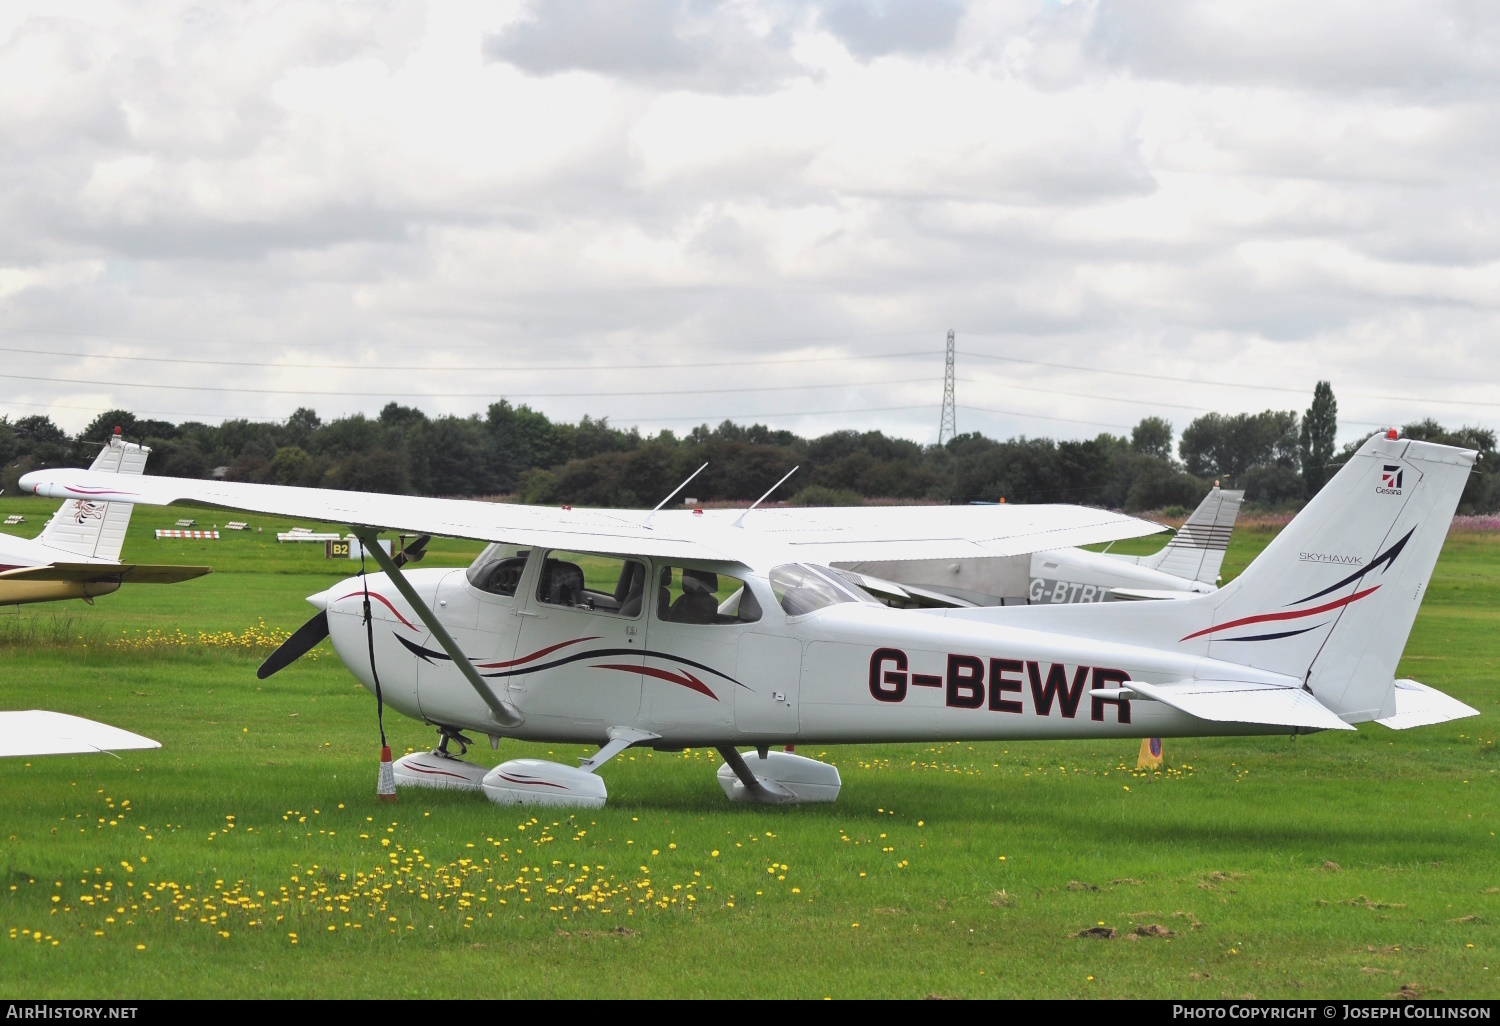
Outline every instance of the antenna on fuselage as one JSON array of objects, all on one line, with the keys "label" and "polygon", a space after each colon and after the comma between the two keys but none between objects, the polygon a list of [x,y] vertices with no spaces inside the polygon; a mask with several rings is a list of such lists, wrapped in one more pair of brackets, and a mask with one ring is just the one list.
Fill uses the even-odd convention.
[{"label": "antenna on fuselage", "polygon": [[740,527],[747,514],[755,509],[801,467],[796,466],[779,480],[758,499],[743,511],[731,526]]},{"label": "antenna on fuselage", "polygon": [[682,482],[660,502],[653,509],[645,519],[643,526],[650,527],[655,514],[673,498],[704,469],[709,465],[705,462]]}]

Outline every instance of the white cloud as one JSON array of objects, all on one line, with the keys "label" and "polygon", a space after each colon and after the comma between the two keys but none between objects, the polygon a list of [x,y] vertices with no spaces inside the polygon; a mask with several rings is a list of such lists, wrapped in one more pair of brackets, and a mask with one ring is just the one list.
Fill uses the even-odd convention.
[{"label": "white cloud", "polygon": [[[1500,411],[1480,385],[1500,375],[1500,204],[1496,185],[1500,14],[1479,3],[1213,5],[987,0],[962,6],[887,0],[488,4],[118,5],[103,1],[0,12],[0,345],[98,356],[95,360],[7,353],[10,374],[189,386],[189,391],[7,380],[12,415],[44,409],[76,429],[99,403],[177,414],[281,417],[300,404],[330,415],[380,407],[388,394],[435,412],[475,412],[489,396],[523,396],[559,418],[591,413],[652,430],[747,413],[808,433],[859,425],[930,439],[935,435],[942,336],[956,326],[962,351],[1036,361],[1026,365],[960,357],[960,427],[1077,436],[1160,412],[1182,426],[1193,409],[1305,408],[1315,379],[1331,377],[1348,429],[1424,416],[1497,425]],[[261,370],[107,360],[110,356],[265,360]],[[1265,387],[1193,386],[1106,374],[1113,369]],[[210,391],[212,385],[343,393],[325,396]],[[739,363],[738,367],[620,370],[619,364]],[[847,363],[749,364],[749,360],[840,355]],[[460,373],[384,369],[468,364],[498,369]],[[809,413],[902,406],[916,410],[818,416]]]}]

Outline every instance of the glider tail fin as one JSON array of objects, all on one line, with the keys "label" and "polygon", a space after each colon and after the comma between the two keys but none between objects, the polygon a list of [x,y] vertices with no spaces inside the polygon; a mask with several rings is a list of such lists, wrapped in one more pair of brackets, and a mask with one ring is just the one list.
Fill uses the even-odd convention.
[{"label": "glider tail fin", "polygon": [[1212,658],[1278,672],[1303,681],[1314,697],[1349,723],[1395,714],[1395,670],[1477,453],[1445,445],[1395,438],[1393,433],[1372,437],[1240,576],[1215,594],[1213,623],[1181,639],[1204,638]]},{"label": "glider tail fin", "polygon": [[1243,490],[1221,490],[1216,484],[1166,546],[1153,555],[1140,557],[1140,565],[1185,579],[1212,585],[1216,584],[1244,495]]},{"label": "glider tail fin", "polygon": [[[55,513],[37,540],[49,548],[88,560],[118,562],[133,508],[131,504],[115,502],[99,502],[80,498],[67,500]],[[138,476],[143,473],[150,448],[124,441],[117,430],[89,468],[94,471]]]}]

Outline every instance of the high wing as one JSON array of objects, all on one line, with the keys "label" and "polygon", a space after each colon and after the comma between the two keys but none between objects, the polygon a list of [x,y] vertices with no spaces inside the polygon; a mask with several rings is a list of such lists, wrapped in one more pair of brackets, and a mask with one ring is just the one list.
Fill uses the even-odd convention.
[{"label": "high wing", "polygon": [[42,710],[0,712],[0,756],[36,756],[54,754],[73,754],[138,749],[160,748],[159,742],[106,724],[66,714]]},{"label": "high wing", "polygon": [[48,565],[16,568],[0,572],[0,582],[13,581],[32,581],[88,583],[102,581],[117,581],[135,584],[150,583],[162,584],[182,582],[211,573],[210,567],[165,565],[96,563],[64,563],[56,562]]},{"label": "high wing", "polygon": [[673,559],[735,562],[759,569],[794,561],[825,563],[854,560],[932,559],[1014,555],[1048,547],[1080,545],[1142,536],[1164,530],[1158,525],[1105,510],[1061,505],[945,506],[754,510],[736,526],[741,510],[667,511],[648,518],[643,511],[544,507],[153,476],[123,482],[114,475],[71,469],[31,471],[21,479],[21,487],[39,496],[157,505],[187,505],[343,523],[365,527],[565,549],[626,553]]}]

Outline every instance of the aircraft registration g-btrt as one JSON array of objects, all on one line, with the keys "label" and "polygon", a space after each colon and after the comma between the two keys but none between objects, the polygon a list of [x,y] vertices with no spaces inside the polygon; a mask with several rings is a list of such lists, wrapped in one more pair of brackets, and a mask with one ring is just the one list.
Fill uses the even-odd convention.
[{"label": "aircraft registration g-btrt", "polygon": [[[81,488],[118,502],[190,504],[349,523],[385,572],[348,579],[309,600],[321,611],[261,668],[263,676],[284,666],[327,635],[354,676],[396,709],[439,727],[439,749],[405,757],[395,767],[399,784],[480,789],[498,803],[601,805],[607,796],[599,767],[629,746],[715,746],[726,759],[717,777],[730,799],[767,802],[832,801],[841,786],[836,768],[772,746],[950,739],[1101,738],[1306,733],[1374,720],[1397,729],[1477,714],[1475,709],[1394,673],[1476,452],[1395,437],[1372,437],[1241,576],[1217,591],[1161,601],[897,610],[876,601],[839,564],[904,560],[990,558],[1150,533],[1156,526],[1104,511],[1062,505],[661,512],[543,508],[165,478],[130,481],[73,470],[30,472],[21,485],[42,496],[68,497]],[[580,767],[516,758],[487,771],[447,753],[463,729],[499,738],[601,745]],[[469,570],[404,569],[373,543],[380,528],[491,541]]]}]

